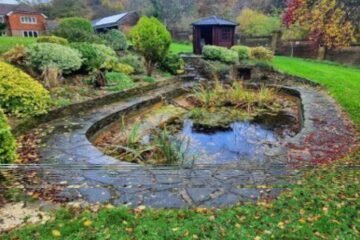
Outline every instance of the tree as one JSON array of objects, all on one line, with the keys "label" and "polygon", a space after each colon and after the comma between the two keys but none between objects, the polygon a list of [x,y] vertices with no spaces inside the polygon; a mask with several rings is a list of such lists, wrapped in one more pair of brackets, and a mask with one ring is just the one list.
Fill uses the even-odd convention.
[{"label": "tree", "polygon": [[239,28],[241,32],[246,34],[247,35],[253,36],[270,35],[275,31],[280,29],[280,27],[281,23],[280,18],[272,16],[268,16],[261,13],[248,8],[246,8],[241,11],[239,16],[237,19],[238,23],[240,24]]},{"label": "tree", "polygon": [[162,61],[165,57],[169,49],[172,40],[170,34],[165,27],[160,21],[153,17],[150,18],[143,16],[129,34],[133,42],[135,48],[138,52],[142,54],[145,60],[145,65],[147,72],[148,76],[151,76],[154,69],[158,63]]},{"label": "tree", "polygon": [[336,0],[287,0],[287,7],[283,15],[283,21],[286,26],[290,27],[295,24],[299,24],[301,26],[307,26],[309,29],[309,39],[313,42],[314,46],[323,47],[326,49],[330,49],[348,46],[353,39],[354,29],[350,20],[348,20],[347,15],[342,4],[341,4]]}]

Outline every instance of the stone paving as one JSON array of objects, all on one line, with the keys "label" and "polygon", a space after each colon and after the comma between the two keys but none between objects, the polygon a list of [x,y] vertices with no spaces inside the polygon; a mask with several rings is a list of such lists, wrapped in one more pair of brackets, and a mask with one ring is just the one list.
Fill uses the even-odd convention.
[{"label": "stone paving", "polygon": [[316,89],[303,86],[292,87],[292,91],[298,92],[301,96],[304,113],[304,128],[296,137],[286,139],[283,146],[270,150],[267,158],[264,162],[245,165],[241,163],[228,165],[197,165],[191,168],[183,168],[175,166],[143,166],[121,162],[105,155],[92,145],[88,138],[100,128],[119,118],[124,113],[141,107],[150,102],[156,102],[178,89],[179,85],[171,85],[109,105],[69,117],[52,121],[40,127],[52,129],[52,133],[43,138],[44,145],[41,149],[42,160],[41,175],[42,179],[51,184],[61,184],[64,188],[58,193],[58,197],[71,201],[82,199],[90,203],[110,203],[116,205],[128,205],[133,206],[144,205],[159,208],[184,208],[197,206],[212,207],[221,207],[247,201],[255,201],[260,198],[273,198],[301,172],[297,167],[307,165],[333,161],[347,153],[356,139],[356,132],[350,123],[346,121],[338,107],[328,96]]}]

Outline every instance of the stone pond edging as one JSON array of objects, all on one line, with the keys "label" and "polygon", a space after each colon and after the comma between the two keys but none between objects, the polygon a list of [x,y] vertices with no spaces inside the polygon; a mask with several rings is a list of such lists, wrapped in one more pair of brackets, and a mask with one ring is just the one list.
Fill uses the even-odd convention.
[{"label": "stone pond edging", "polygon": [[282,184],[288,185],[292,175],[297,173],[298,169],[293,167],[334,161],[350,151],[351,146],[356,140],[356,132],[353,128],[351,123],[344,119],[341,111],[333,100],[322,92],[306,86],[282,87],[286,91],[301,96],[304,113],[304,128],[295,138],[288,139],[286,152],[272,153],[265,164],[249,166],[236,165],[210,166],[203,165],[192,168],[181,168],[173,166],[142,166],[121,162],[100,152],[88,139],[101,128],[118,118],[125,112],[159,101],[165,96],[170,97],[183,87],[181,85],[171,84],[147,92],[141,95],[131,97],[82,113],[72,115],[46,123],[43,128],[54,128],[53,132],[43,138],[44,145],[40,150],[43,160],[39,167],[43,181],[53,184],[62,184],[63,190],[59,192],[58,197],[70,201],[81,199],[91,203],[111,203],[117,205],[127,204],[133,206],[144,205],[163,208],[182,208],[198,206],[213,207],[219,207],[231,205],[243,201],[252,201],[262,197],[273,198],[281,191],[281,187],[275,187]]},{"label": "stone pond edging", "polygon": [[63,107],[52,110],[45,114],[20,121],[13,126],[12,125],[12,130],[15,135],[20,135],[33,128],[41,124],[57,119],[65,117],[71,115],[76,114],[82,111],[87,111],[94,108],[121,100],[137,94],[138,95],[157,88],[171,84],[180,80],[177,78],[172,78],[172,79],[161,81],[151,84],[147,84],[122,91],[108,94],[107,95],[80,102],[71,104]]}]

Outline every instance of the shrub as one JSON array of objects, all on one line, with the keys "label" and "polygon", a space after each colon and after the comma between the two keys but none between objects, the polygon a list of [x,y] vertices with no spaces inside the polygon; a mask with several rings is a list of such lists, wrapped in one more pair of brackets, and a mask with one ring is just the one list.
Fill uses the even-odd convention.
[{"label": "shrub", "polygon": [[37,43],[52,43],[62,45],[68,45],[68,40],[64,38],[55,36],[41,36],[37,38]]},{"label": "shrub", "polygon": [[50,102],[50,98],[49,93],[42,85],[20,70],[4,62],[0,62],[0,107],[6,111],[4,112],[10,113],[17,116],[30,115],[28,116],[38,115],[46,112],[48,108]]},{"label": "shrub", "polygon": [[94,34],[91,22],[84,18],[78,18],[74,17],[76,18],[66,18],[61,21],[59,25],[55,30],[54,35],[64,38],[71,42],[94,42],[96,38]]},{"label": "shrub", "polygon": [[15,160],[16,156],[16,143],[14,138],[11,132],[10,126],[8,124],[5,115],[1,109],[0,110],[0,164],[7,164],[11,163]]},{"label": "shrub", "polygon": [[124,64],[130,65],[136,71],[134,72],[140,74],[144,72],[144,66],[141,60],[142,59],[135,55],[127,55],[125,56],[120,58],[120,62]]},{"label": "shrub", "polygon": [[145,81],[143,82],[152,83],[156,82],[156,79],[152,77],[146,76],[141,80]]},{"label": "shrub", "polygon": [[60,70],[65,73],[70,73],[77,70],[81,67],[82,63],[81,54],[76,50],[69,47],[51,43],[39,43],[28,46],[27,50],[27,59],[30,65],[37,70],[43,71],[48,65],[56,66]]},{"label": "shrub", "polygon": [[27,53],[26,49],[27,48],[21,45],[19,45],[12,48],[8,51],[2,55],[5,60],[7,62],[19,65],[23,64],[25,61]]},{"label": "shrub", "polygon": [[135,48],[140,54],[142,54],[145,60],[145,65],[147,72],[148,76],[151,76],[156,64],[162,61],[166,55],[169,49],[171,42],[171,36],[164,25],[160,21],[153,17],[150,18],[145,16],[141,18],[137,24],[132,30],[130,34],[132,40]]},{"label": "shrub", "polygon": [[239,57],[239,61],[246,60],[248,60],[250,58],[251,50],[249,47],[240,45],[235,45],[237,46],[234,46],[230,49],[238,53]]},{"label": "shrub", "polygon": [[183,60],[178,54],[172,53],[168,53],[164,59],[161,62],[160,68],[163,70],[175,75],[176,74],[182,73],[182,72],[184,68],[184,64],[185,64]]},{"label": "shrub", "polygon": [[114,29],[111,30],[101,36],[109,46],[116,51],[125,50],[128,48],[128,45],[126,37],[121,31]]},{"label": "shrub", "polygon": [[226,63],[236,63],[238,60],[238,54],[234,51],[227,49],[223,47],[215,46],[210,46],[208,45],[203,48],[203,55],[205,59],[211,60],[215,60],[220,61]]},{"label": "shrub", "polygon": [[274,55],[272,51],[264,47],[253,47],[255,48],[251,48],[251,58],[252,60],[265,61],[270,61],[272,60]]},{"label": "shrub", "polygon": [[132,79],[127,75],[123,73],[113,72],[108,72],[106,75],[106,79],[108,83],[108,85],[107,89],[111,91],[119,91],[130,88],[134,86],[134,83]]},{"label": "shrub", "polygon": [[99,69],[101,65],[105,62],[106,58],[104,54],[100,52],[100,50],[92,44],[90,43],[72,43],[70,46],[80,52],[83,61],[82,66],[83,69],[89,71],[96,70],[94,69]]},{"label": "shrub", "polygon": [[123,73],[129,75],[133,74],[135,71],[133,67],[127,64],[120,63],[116,63],[112,68],[113,71]]}]

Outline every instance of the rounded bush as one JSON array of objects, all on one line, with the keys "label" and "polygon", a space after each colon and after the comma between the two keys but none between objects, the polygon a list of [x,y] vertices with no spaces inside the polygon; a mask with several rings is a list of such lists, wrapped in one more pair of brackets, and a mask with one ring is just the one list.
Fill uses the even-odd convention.
[{"label": "rounded bush", "polygon": [[82,42],[84,43],[72,43],[70,46],[80,52],[83,61],[82,66],[83,69],[89,71],[96,70],[94,69],[99,69],[102,64],[104,63],[105,59],[105,55],[101,53],[99,49],[92,44],[90,43]]},{"label": "rounded bush", "polygon": [[251,50],[249,47],[240,45],[235,45],[237,46],[234,46],[230,49],[238,53],[239,57],[239,61],[246,60],[248,60],[250,58]]},{"label": "rounded bush", "polygon": [[48,91],[38,82],[33,79],[28,75],[20,70],[4,62],[0,62],[0,107],[7,113],[12,114],[16,116],[32,116],[41,114],[46,113],[50,103],[50,96]]},{"label": "rounded bush", "polygon": [[95,37],[91,22],[88,20],[84,18],[78,18],[74,17],[72,18],[66,18],[61,21],[58,27],[54,30],[54,35],[64,38],[71,42],[87,42],[85,41],[91,42],[95,41]]},{"label": "rounded bush", "polygon": [[203,53],[202,53],[205,59],[211,60],[215,60],[220,61],[226,63],[236,63],[238,60],[238,56],[237,52],[230,50],[226,48],[217,46],[213,46],[207,45],[208,46],[204,46],[203,51]]},{"label": "rounded bush", "polygon": [[274,55],[274,53],[270,50],[264,47],[253,47],[255,48],[251,48],[251,58],[252,60],[265,61],[271,61],[273,59]]},{"label": "rounded bush", "polygon": [[114,29],[111,30],[101,36],[109,46],[116,51],[126,50],[128,47],[128,45],[126,37],[121,31]]},{"label": "rounded bush", "polygon": [[140,74],[145,72],[143,61],[142,63],[141,58],[135,55],[132,55],[130,54],[120,58],[120,62],[124,64],[130,65],[134,69],[135,73],[136,73]]},{"label": "rounded bush", "polygon": [[68,45],[68,40],[64,38],[55,36],[41,36],[37,38],[37,43],[52,43],[62,45]]},{"label": "rounded bush", "polygon": [[60,70],[65,73],[70,73],[77,70],[81,67],[82,63],[81,54],[76,50],[69,47],[51,43],[37,43],[27,47],[27,59],[32,67],[38,71],[42,71],[50,65],[55,66]]},{"label": "rounded bush", "polygon": [[180,73],[182,73],[184,68],[184,64],[185,64],[183,60],[178,54],[172,53],[168,53],[161,63],[160,66],[161,69],[174,75]]},{"label": "rounded bush", "polygon": [[7,164],[11,163],[15,160],[16,156],[16,144],[15,139],[12,134],[11,131],[10,126],[8,125],[6,117],[1,108],[0,111],[0,164]]}]

